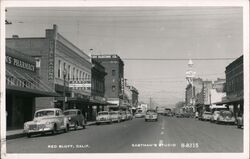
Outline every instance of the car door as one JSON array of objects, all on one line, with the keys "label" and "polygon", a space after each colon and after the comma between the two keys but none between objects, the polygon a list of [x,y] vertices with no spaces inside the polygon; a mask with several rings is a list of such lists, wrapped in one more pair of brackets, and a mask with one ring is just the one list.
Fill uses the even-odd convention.
[{"label": "car door", "polygon": [[65,127],[64,124],[64,116],[61,110],[57,110],[56,112],[56,116],[57,116],[59,121],[58,126],[61,128],[59,129],[63,129]]}]

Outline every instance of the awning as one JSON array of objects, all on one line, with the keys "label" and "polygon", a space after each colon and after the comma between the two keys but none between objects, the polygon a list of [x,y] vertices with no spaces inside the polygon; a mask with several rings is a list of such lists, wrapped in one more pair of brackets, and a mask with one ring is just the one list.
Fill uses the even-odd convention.
[{"label": "awning", "polygon": [[244,98],[243,100],[243,97],[236,97],[232,98],[228,98],[224,99],[220,102],[212,103],[217,105],[230,104],[236,103],[239,102],[237,103],[243,102]]},{"label": "awning", "polygon": [[[86,98],[72,97],[66,97],[66,102],[83,102],[88,103],[89,101],[90,100]],[[63,101],[64,99],[64,97],[60,96],[61,97],[56,97],[55,100],[59,101]]]},{"label": "awning", "polygon": [[[21,72],[17,69],[18,70],[11,69],[7,67],[6,68],[6,92],[9,93],[16,93],[25,95],[29,96],[38,97],[55,97],[60,96],[60,95],[56,93],[53,89],[42,81],[37,75],[33,73]],[[19,84],[24,81],[26,82],[26,84]]]}]

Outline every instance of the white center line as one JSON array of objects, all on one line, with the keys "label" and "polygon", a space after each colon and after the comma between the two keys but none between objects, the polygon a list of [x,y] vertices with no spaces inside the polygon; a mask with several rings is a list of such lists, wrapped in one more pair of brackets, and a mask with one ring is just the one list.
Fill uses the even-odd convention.
[{"label": "white center line", "polygon": [[165,134],[163,133],[165,132],[161,131],[161,135]]}]

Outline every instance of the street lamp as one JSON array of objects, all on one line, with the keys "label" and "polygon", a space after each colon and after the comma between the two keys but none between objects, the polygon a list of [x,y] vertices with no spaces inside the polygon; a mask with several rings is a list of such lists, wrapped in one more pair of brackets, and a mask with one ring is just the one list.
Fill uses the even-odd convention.
[{"label": "street lamp", "polygon": [[65,109],[65,105],[66,91],[66,79],[67,71],[64,67],[63,74],[63,81],[64,79],[63,84],[63,88],[64,86],[63,91],[63,112]]}]

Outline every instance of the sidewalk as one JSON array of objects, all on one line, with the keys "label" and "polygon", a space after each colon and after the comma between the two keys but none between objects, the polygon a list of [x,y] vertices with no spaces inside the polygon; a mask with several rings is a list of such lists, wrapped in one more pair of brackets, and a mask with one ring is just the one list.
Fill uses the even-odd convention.
[{"label": "sidewalk", "polygon": [[[19,129],[17,130],[10,130],[6,132],[6,138],[7,140],[12,139],[23,137],[25,136],[25,132],[24,134],[23,129]],[[97,124],[96,123],[96,121],[88,121],[86,126],[89,126]]]}]

